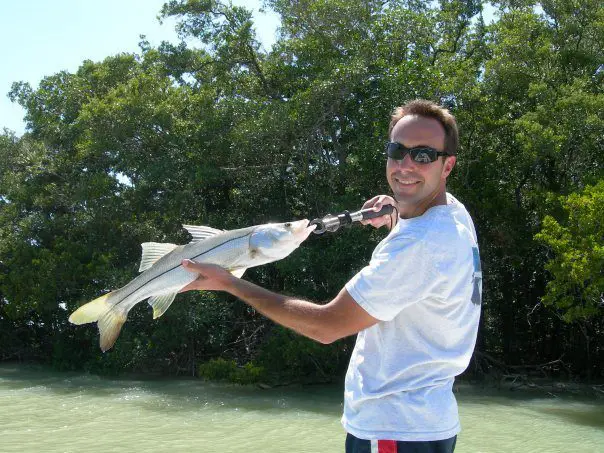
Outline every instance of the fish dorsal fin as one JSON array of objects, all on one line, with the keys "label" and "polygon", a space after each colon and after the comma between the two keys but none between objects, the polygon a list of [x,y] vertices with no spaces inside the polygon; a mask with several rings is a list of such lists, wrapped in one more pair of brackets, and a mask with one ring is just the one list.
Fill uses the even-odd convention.
[{"label": "fish dorsal fin", "polygon": [[142,244],[142,256],[140,265],[139,272],[142,272],[148,269],[159,259],[173,250],[178,246],[175,244],[167,243],[163,243],[147,242]]},{"label": "fish dorsal fin", "polygon": [[153,308],[153,319],[157,319],[158,317],[162,316],[165,312],[170,306],[174,300],[177,293],[169,293],[171,294],[159,295],[151,297],[148,301],[149,305]]},{"label": "fish dorsal fin", "polygon": [[198,242],[217,235],[225,231],[205,226],[183,225],[183,227],[191,234],[193,238],[191,242]]}]

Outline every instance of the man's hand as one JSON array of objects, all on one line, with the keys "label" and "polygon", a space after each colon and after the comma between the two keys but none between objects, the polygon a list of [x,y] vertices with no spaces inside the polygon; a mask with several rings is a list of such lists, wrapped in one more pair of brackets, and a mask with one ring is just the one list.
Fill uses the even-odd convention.
[{"label": "man's hand", "polygon": [[360,222],[364,225],[371,225],[376,228],[384,226],[391,230],[397,223],[398,219],[397,203],[391,196],[385,195],[378,195],[365,202],[361,209],[365,209],[373,207],[376,212],[380,210],[385,205],[393,205],[395,208],[391,214],[371,219],[363,220]]},{"label": "man's hand", "polygon": [[236,278],[230,272],[219,266],[211,264],[199,263],[189,260],[183,260],[181,263],[185,270],[198,274],[198,278],[180,290],[182,292],[193,290],[208,290],[221,291],[226,290],[232,279]]}]

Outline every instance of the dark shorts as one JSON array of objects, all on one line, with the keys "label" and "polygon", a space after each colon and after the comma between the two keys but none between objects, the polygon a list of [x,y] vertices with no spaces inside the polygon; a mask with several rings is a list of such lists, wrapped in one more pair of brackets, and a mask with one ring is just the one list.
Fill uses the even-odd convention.
[{"label": "dark shorts", "polygon": [[449,439],[434,441],[392,441],[386,440],[372,441],[359,439],[348,433],[346,440],[346,453],[452,453],[455,448],[457,435]]}]

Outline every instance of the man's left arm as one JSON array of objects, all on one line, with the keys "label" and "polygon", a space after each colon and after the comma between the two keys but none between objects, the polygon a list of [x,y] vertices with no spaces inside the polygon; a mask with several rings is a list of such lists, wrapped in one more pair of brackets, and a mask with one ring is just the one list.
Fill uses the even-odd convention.
[{"label": "man's left arm", "polygon": [[377,323],[379,320],[371,316],[361,307],[360,307],[344,287],[331,302],[321,305],[275,293],[252,283],[238,278],[218,266],[185,260],[182,265],[186,270],[199,274],[198,278],[181,291],[196,290],[214,290],[225,291],[240,299],[270,319],[305,336],[325,344],[331,343],[341,338],[352,335]]}]

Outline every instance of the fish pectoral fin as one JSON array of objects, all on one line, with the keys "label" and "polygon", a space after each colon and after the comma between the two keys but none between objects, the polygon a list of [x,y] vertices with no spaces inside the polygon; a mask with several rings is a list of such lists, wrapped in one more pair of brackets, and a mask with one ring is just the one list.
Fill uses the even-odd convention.
[{"label": "fish pectoral fin", "polygon": [[148,301],[149,305],[153,308],[153,319],[157,319],[165,313],[170,306],[174,300],[177,293],[169,293],[171,294],[160,295],[151,297]]},{"label": "fish pectoral fin", "polygon": [[242,269],[238,269],[230,271],[230,273],[238,278],[241,278],[247,269],[248,268],[240,268]]},{"label": "fish pectoral fin", "polygon": [[183,229],[184,228],[190,233],[193,238],[191,242],[198,242],[217,235],[222,233],[225,231],[205,226],[183,225]]},{"label": "fish pectoral fin", "polygon": [[111,309],[100,318],[97,323],[100,335],[100,346],[102,351],[105,352],[113,346],[119,335],[122,327],[126,320],[126,314],[119,310]]},{"label": "fish pectoral fin", "polygon": [[179,245],[168,243],[163,243],[147,242],[142,244],[142,254],[139,272],[142,272],[148,269],[159,259],[174,250]]}]

